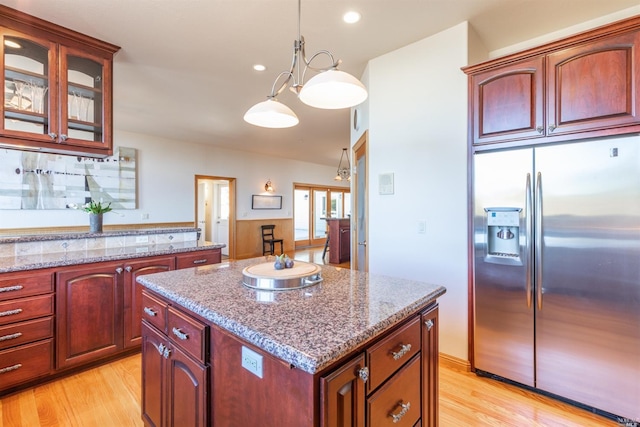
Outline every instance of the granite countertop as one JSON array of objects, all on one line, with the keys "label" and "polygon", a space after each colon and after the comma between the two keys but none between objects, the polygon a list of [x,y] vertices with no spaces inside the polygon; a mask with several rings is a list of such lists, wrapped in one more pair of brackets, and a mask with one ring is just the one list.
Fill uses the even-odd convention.
[{"label": "granite countertop", "polygon": [[[211,249],[222,248],[227,245],[208,242],[188,241],[190,242],[178,242],[166,244],[161,244],[130,246],[81,250],[75,251],[53,252],[0,257],[0,273],[4,273],[82,264],[130,259],[145,256],[167,255]],[[84,233],[85,238],[88,233]]]},{"label": "granite countertop", "polygon": [[248,342],[308,373],[316,373],[346,355],[357,347],[390,328],[446,292],[444,287],[422,282],[376,275],[330,266],[321,266],[323,280],[320,284],[300,289],[284,291],[268,291],[251,289],[242,284],[242,271],[245,267],[273,260],[273,257],[262,257],[189,269],[139,276],[138,282],[190,311],[195,313]]},{"label": "granite countertop", "polygon": [[56,231],[49,233],[39,232],[35,234],[27,234],[12,236],[0,236],[0,244],[7,243],[17,243],[39,241],[64,240],[83,239],[94,237],[98,237],[102,238],[123,236],[146,235],[169,233],[174,233],[197,232],[199,229],[191,227],[185,227],[183,228],[150,228],[136,229],[116,230],[104,231],[100,233],[76,232],[62,232]]}]

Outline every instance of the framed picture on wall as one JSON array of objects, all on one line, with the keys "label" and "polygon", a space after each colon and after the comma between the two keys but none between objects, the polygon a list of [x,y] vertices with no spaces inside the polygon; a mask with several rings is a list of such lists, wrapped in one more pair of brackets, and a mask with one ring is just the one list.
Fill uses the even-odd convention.
[{"label": "framed picture on wall", "polygon": [[252,209],[256,210],[259,209],[282,209],[282,196],[278,195],[252,195]]}]

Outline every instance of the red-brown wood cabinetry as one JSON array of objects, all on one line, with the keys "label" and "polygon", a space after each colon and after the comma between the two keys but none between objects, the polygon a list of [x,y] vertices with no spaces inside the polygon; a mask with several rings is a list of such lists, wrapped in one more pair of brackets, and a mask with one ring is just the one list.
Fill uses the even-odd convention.
[{"label": "red-brown wood cabinetry", "polygon": [[51,271],[47,270],[33,274],[27,273],[14,273],[0,276],[0,391],[30,380],[48,375],[53,369],[53,316],[54,310],[53,279]]},{"label": "red-brown wood cabinetry", "polygon": [[176,262],[174,256],[129,261],[125,264],[124,291],[124,347],[136,347],[140,345],[141,339],[142,299],[142,286],[136,282],[136,278],[142,275],[167,271],[174,270]]},{"label": "red-brown wood cabinetry", "polygon": [[469,77],[469,121],[470,142],[477,146],[502,142],[528,141],[533,144],[637,132],[640,131],[640,18],[636,17],[523,52],[464,68]]},{"label": "red-brown wood cabinetry", "polygon": [[82,364],[120,352],[123,347],[123,265],[119,262],[112,263],[100,263],[64,269],[56,273],[57,308],[56,313],[57,360],[56,365],[58,369]]},{"label": "red-brown wood cabinetry", "polygon": [[329,225],[329,262],[337,264],[350,261],[350,236],[351,232],[350,227],[350,219],[348,218],[335,219],[327,218],[327,221]]},{"label": "red-brown wood cabinetry", "polygon": [[159,317],[146,311],[143,313],[142,334],[142,417],[145,425],[157,427],[166,426],[203,427],[207,425],[209,408],[208,400],[209,394],[208,337],[208,327],[192,317],[171,307],[166,302],[143,293],[144,299],[160,305],[158,312],[168,313],[160,329],[156,329]]},{"label": "red-brown wood cabinetry", "polygon": [[4,118],[0,123],[0,142],[18,147],[36,148],[40,151],[105,157],[112,154],[112,71],[113,55],[120,48],[0,5],[0,68],[3,72],[4,102],[0,102],[0,111]]}]

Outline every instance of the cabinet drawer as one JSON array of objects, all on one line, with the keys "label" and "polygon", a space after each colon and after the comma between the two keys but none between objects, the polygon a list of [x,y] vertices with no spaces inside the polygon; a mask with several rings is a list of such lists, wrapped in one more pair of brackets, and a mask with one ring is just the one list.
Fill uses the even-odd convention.
[{"label": "cabinet drawer", "polygon": [[13,386],[36,378],[47,374],[52,371],[53,339],[48,339],[31,344],[28,344],[2,351],[0,351],[0,389],[3,390]]},{"label": "cabinet drawer", "polygon": [[417,355],[388,382],[367,400],[367,426],[374,427],[413,427],[421,417],[421,404],[420,355]]},{"label": "cabinet drawer", "polygon": [[45,318],[10,324],[5,326],[0,327],[0,350],[35,341],[53,336],[53,317],[50,316]]},{"label": "cabinet drawer", "polygon": [[196,320],[170,307],[168,311],[168,325],[167,334],[171,340],[204,364],[206,355],[206,334],[207,326]]},{"label": "cabinet drawer", "polygon": [[370,379],[368,382],[368,390],[373,391],[385,381],[391,374],[397,370],[421,350],[421,340],[420,317],[416,318],[398,329],[387,337],[367,350],[367,365],[370,371]]},{"label": "cabinet drawer", "polygon": [[204,265],[220,263],[221,261],[221,252],[218,248],[217,250],[200,251],[187,254],[179,255],[176,257],[176,261],[177,269],[189,268]]},{"label": "cabinet drawer", "polygon": [[53,292],[53,276],[51,272],[46,273],[24,274],[13,274],[0,276],[0,301],[34,295],[49,293]]},{"label": "cabinet drawer", "polygon": [[46,316],[52,315],[54,307],[53,295],[42,295],[44,296],[27,297],[0,303],[0,325]]},{"label": "cabinet drawer", "polygon": [[144,291],[143,290],[142,299],[142,318],[150,323],[161,331],[166,332],[166,315],[167,305],[163,302]]}]

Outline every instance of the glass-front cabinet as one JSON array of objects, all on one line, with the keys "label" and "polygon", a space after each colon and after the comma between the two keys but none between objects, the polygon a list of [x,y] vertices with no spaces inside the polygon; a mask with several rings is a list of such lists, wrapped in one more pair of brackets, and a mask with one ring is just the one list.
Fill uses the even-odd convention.
[{"label": "glass-front cabinet", "polygon": [[[106,72],[110,72],[109,61],[103,58],[94,57],[70,48],[60,47],[61,67],[60,89],[61,97],[61,117],[60,138],[69,144],[99,148],[104,148],[107,143],[111,141],[110,126],[104,126],[108,118],[106,112],[111,100],[110,87],[104,86]],[[106,99],[110,100],[108,104],[104,103]]]},{"label": "glass-front cabinet", "polygon": [[[13,18],[27,16],[15,10],[0,7],[0,67],[3,71],[4,96],[1,108],[3,119],[0,125],[0,145],[12,148],[102,157],[112,154],[112,56],[119,48],[41,20],[40,24],[50,30],[50,34],[38,27],[31,27]],[[32,21],[38,18],[29,17]]]},{"label": "glass-front cabinet", "polygon": [[42,39],[33,38],[23,34],[5,30],[2,34],[2,64],[4,80],[4,93],[2,131],[2,135],[19,139],[26,139],[50,142],[56,138],[49,135],[55,135],[57,119],[57,108],[51,108],[51,101],[57,99],[56,74],[56,57],[57,49],[55,44]]}]

